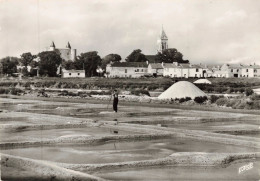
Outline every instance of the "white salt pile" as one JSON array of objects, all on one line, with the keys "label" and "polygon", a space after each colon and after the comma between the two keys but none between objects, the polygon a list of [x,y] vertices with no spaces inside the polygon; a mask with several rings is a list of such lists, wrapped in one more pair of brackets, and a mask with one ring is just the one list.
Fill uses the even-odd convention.
[{"label": "white salt pile", "polygon": [[193,82],[195,84],[212,84],[209,80],[205,79],[199,79]]},{"label": "white salt pile", "polygon": [[206,96],[206,94],[198,88],[198,87],[191,83],[187,81],[181,81],[174,84],[160,95],[159,96],[158,98],[161,99],[173,99],[178,98],[178,99],[182,98],[189,97],[192,99],[196,98],[194,97]]}]

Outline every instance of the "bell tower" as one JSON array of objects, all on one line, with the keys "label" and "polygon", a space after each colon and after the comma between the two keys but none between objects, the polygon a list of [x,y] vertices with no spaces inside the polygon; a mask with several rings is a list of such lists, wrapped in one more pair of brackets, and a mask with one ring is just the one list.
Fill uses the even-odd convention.
[{"label": "bell tower", "polygon": [[157,41],[158,47],[157,51],[160,52],[164,51],[162,50],[168,49],[168,38],[163,28],[163,27],[162,25],[162,29],[159,37]]}]

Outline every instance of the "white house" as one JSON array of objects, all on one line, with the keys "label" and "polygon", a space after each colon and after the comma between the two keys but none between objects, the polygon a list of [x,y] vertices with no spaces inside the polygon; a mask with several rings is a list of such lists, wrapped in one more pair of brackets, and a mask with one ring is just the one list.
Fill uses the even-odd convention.
[{"label": "white house", "polygon": [[192,65],[187,63],[185,64],[180,64],[176,62],[172,63],[163,63],[164,70],[163,72],[163,76],[176,77],[182,77],[186,78],[193,77],[203,77],[203,68],[201,66],[197,65]]},{"label": "white house", "polygon": [[241,69],[242,71],[242,65],[240,64],[226,64],[222,65],[220,69],[221,71],[220,73],[223,75],[220,77],[242,77],[241,72],[242,74]]},{"label": "white house", "polygon": [[164,67],[163,72],[163,76],[176,77],[182,77],[183,75],[182,68],[181,70],[177,63],[162,63],[163,69]]},{"label": "white house", "polygon": [[85,70],[70,70],[62,69],[62,77],[65,78],[85,78]]},{"label": "white house", "polygon": [[244,77],[260,77],[260,66],[258,65],[246,65],[242,67],[241,72],[241,76]]},{"label": "white house", "polygon": [[159,76],[163,75],[164,69],[161,63],[150,63],[148,66],[148,73],[155,76]]},{"label": "white house", "polygon": [[112,64],[108,64],[106,68],[107,77],[122,77],[137,78],[146,75],[148,75],[148,66],[146,62],[115,62]]}]

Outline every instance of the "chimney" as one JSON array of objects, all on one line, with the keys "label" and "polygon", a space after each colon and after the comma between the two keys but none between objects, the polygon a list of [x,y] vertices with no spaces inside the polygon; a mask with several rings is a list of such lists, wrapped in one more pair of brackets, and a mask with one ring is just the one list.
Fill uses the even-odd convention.
[{"label": "chimney", "polygon": [[149,65],[149,63],[150,62],[146,61],[146,64]]},{"label": "chimney", "polygon": [[164,68],[164,62],[161,63]]}]

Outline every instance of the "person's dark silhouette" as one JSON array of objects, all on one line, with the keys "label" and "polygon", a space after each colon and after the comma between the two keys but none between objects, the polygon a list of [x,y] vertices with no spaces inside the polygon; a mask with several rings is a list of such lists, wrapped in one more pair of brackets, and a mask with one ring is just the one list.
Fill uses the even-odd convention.
[{"label": "person's dark silhouette", "polygon": [[113,108],[114,112],[117,112],[118,110],[118,95],[117,90],[114,90],[113,93]]}]

